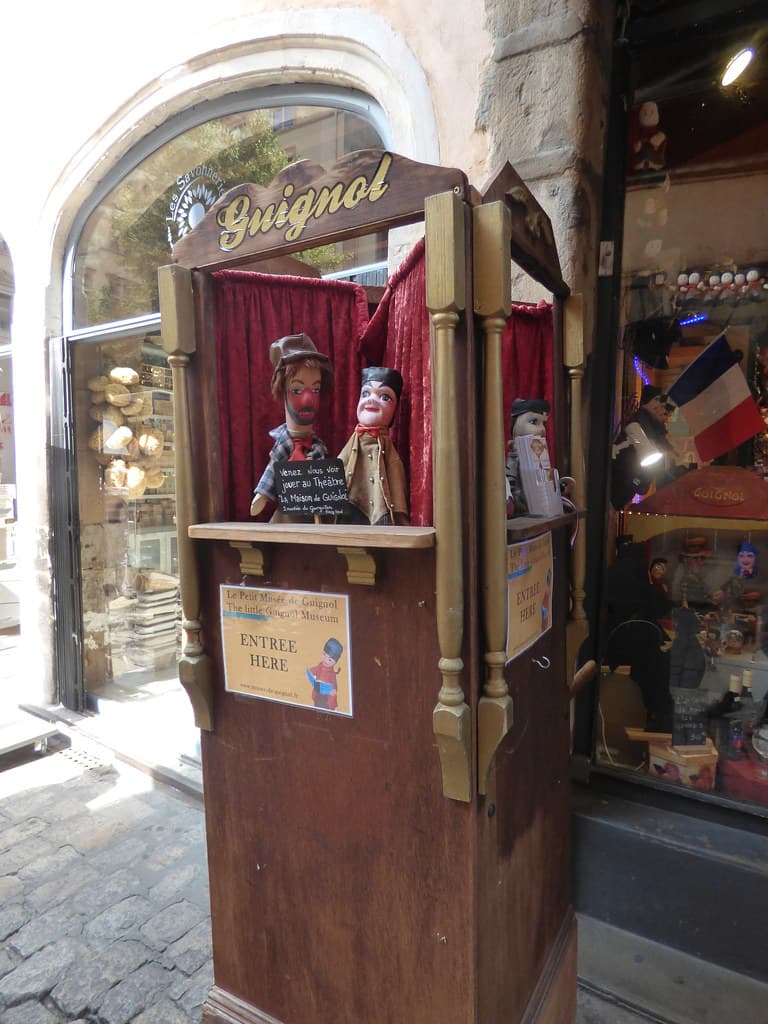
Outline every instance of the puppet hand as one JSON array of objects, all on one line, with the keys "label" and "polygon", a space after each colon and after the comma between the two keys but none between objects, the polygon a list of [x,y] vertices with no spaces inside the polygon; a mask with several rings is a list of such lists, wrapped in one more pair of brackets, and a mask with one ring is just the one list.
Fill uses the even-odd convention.
[{"label": "puppet hand", "polygon": [[250,516],[256,516],[265,508],[268,499],[263,495],[257,492],[256,492],[252,500],[250,507]]}]

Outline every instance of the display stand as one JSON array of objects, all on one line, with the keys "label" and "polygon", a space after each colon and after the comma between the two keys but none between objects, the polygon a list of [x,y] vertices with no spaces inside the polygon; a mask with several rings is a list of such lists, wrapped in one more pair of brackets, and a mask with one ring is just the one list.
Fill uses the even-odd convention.
[{"label": "display stand", "polygon": [[[504,168],[484,198],[469,188],[462,173],[368,150],[349,157],[311,182],[289,168],[272,190],[245,185],[226,194],[174,251],[175,264],[160,270],[163,343],[174,371],[180,572],[186,648],[179,671],[201,727],[211,898],[215,981],[202,1010],[205,1024],[347,1024],[399,1022],[568,1024],[575,1016],[576,964],[575,922],[570,900],[568,676],[564,641],[570,594],[568,541],[574,517],[506,522],[504,492],[504,430],[498,351],[509,299],[510,255],[562,299],[565,295],[548,220],[511,168]],[[346,236],[424,219],[426,244],[426,301],[432,325],[433,523],[414,527],[358,527],[223,521],[211,271],[328,242]],[[309,602],[339,633],[346,617],[345,664],[351,680],[347,704],[330,714],[287,696],[249,695],[232,648],[246,643],[291,647],[262,624],[260,600],[274,601],[292,616]],[[512,660],[507,660],[507,548],[532,537],[546,540],[553,583],[546,630]],[[308,219],[300,242],[265,221],[269,202],[279,203],[287,181],[296,181],[294,195],[340,196],[335,212]],[[254,624],[231,626],[225,608],[244,595]],[[236,247],[233,209],[246,226]]]}]

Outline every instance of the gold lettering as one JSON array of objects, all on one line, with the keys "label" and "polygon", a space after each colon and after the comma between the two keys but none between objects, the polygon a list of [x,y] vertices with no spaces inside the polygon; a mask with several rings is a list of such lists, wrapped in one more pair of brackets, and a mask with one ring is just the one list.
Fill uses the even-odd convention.
[{"label": "gold lettering", "polygon": [[239,196],[218,212],[217,222],[220,227],[219,247],[225,251],[231,251],[239,247],[247,235],[267,234],[274,229],[281,229],[288,225],[285,235],[286,242],[294,242],[300,238],[310,218],[318,219],[327,214],[331,215],[343,208],[353,211],[364,199],[375,203],[390,188],[386,178],[392,162],[392,154],[384,153],[369,184],[367,177],[361,174],[347,184],[339,181],[331,187],[323,186],[319,191],[309,188],[294,198],[295,185],[289,182],[284,186],[282,199],[277,204],[271,203],[264,209],[257,207],[251,211],[251,201],[247,195]]},{"label": "gold lettering", "polygon": [[288,213],[289,207],[286,200],[293,194],[295,186],[291,183],[288,183],[283,190],[283,198],[278,206],[275,221],[275,227],[279,229],[283,227],[288,220]]},{"label": "gold lettering", "polygon": [[317,196],[317,203],[312,215],[317,219],[322,216],[326,211],[331,214],[335,213],[342,207],[344,186],[342,182],[335,184],[331,190],[326,185],[321,189]]},{"label": "gold lettering", "polygon": [[288,213],[288,220],[292,226],[285,232],[285,240],[291,242],[298,239],[302,233],[307,221],[312,213],[312,207],[316,194],[314,189],[310,189],[306,192],[298,196],[291,206]]},{"label": "gold lettering", "polygon": [[238,196],[218,212],[217,223],[223,229],[220,233],[219,248],[225,251],[231,251],[235,249],[243,242],[248,226],[248,212],[251,204],[248,196]]},{"label": "gold lettering", "polygon": [[368,194],[368,198],[370,202],[375,202],[388,190],[389,186],[385,179],[392,162],[392,155],[386,152],[382,157],[370,186]]},{"label": "gold lettering", "polygon": [[260,229],[261,233],[266,233],[271,230],[274,224],[276,215],[276,207],[274,203],[268,205],[263,213]]},{"label": "gold lettering", "polygon": [[369,191],[367,179],[363,176],[359,176],[352,181],[347,188],[344,195],[343,202],[344,207],[349,210],[354,209],[362,199],[366,197]]}]

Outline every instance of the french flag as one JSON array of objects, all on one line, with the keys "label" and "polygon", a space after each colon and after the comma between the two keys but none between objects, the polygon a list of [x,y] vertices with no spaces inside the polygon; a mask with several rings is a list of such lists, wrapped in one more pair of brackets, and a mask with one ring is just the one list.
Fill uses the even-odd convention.
[{"label": "french flag", "polygon": [[701,461],[707,462],[731,450],[766,429],[766,425],[751,394],[737,357],[722,334],[698,355],[681,374],[669,390],[669,395],[678,407],[692,434]]}]

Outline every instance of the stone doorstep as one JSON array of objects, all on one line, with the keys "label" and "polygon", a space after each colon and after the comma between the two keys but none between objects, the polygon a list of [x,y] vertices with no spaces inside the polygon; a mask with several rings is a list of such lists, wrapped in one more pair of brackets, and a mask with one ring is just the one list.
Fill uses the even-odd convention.
[{"label": "stone doorstep", "polygon": [[[585,991],[647,1019],[665,1024],[723,1024],[727,1021],[767,1021],[768,986],[750,977],[737,973],[584,915],[578,915],[578,975],[580,984]],[[605,1024],[612,1024],[612,1018],[608,1016]]]}]

